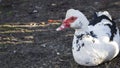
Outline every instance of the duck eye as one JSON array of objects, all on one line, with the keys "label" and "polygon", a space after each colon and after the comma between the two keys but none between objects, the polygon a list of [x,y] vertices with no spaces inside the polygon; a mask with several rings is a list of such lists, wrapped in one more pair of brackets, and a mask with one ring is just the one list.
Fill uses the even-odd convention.
[{"label": "duck eye", "polygon": [[78,18],[76,17],[71,17],[70,20],[76,20]]},{"label": "duck eye", "polygon": [[74,20],[76,18],[72,17],[71,16],[71,20]]}]

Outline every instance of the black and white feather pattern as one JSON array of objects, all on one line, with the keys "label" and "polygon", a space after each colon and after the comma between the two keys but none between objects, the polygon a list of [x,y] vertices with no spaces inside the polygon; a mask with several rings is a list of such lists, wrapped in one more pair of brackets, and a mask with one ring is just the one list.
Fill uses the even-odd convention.
[{"label": "black and white feather pattern", "polygon": [[[112,20],[110,15],[107,15],[108,13],[107,11],[103,12],[99,12],[93,20],[88,24],[88,28],[86,30],[82,31],[78,29],[76,29],[76,30],[73,41],[73,55],[76,62],[82,65],[89,66],[94,66],[100,64],[105,61],[108,61],[112,59],[118,55],[120,46],[119,45],[120,41],[119,30],[116,26],[116,23]],[[107,12],[107,14],[105,13]],[[102,15],[99,15],[100,14]]]}]

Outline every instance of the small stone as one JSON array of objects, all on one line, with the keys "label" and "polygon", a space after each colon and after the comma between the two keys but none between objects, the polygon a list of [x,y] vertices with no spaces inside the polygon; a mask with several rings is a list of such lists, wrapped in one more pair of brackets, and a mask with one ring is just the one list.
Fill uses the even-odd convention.
[{"label": "small stone", "polygon": [[58,53],[57,51],[57,55],[60,55],[59,51]]},{"label": "small stone", "polygon": [[13,53],[16,53],[18,51],[14,50]]},{"label": "small stone", "polygon": [[53,3],[50,5],[55,6],[58,4]]},{"label": "small stone", "polygon": [[41,44],[42,47],[46,47],[46,44]]},{"label": "small stone", "polygon": [[44,66],[47,66],[45,65],[47,64],[43,63]]},{"label": "small stone", "polygon": [[37,10],[33,10],[33,13],[37,13],[39,11]]}]

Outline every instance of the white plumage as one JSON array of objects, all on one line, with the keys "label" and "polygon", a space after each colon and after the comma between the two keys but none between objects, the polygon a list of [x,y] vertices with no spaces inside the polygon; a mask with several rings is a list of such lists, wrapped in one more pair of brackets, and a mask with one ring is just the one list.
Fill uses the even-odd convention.
[{"label": "white plumage", "polygon": [[63,30],[64,29],[70,27],[75,29],[75,32],[73,41],[72,50],[73,56],[76,62],[81,65],[90,66],[95,66],[100,64],[106,61],[112,60],[112,59],[118,55],[120,46],[119,47],[120,41],[119,31],[118,28],[117,29],[116,25],[112,19],[110,15],[107,11],[101,12],[96,12],[95,17],[93,21],[89,22],[82,12],[78,11],[79,10],[69,9],[66,14],[66,17],[63,23],[60,27],[57,28],[57,31]]}]

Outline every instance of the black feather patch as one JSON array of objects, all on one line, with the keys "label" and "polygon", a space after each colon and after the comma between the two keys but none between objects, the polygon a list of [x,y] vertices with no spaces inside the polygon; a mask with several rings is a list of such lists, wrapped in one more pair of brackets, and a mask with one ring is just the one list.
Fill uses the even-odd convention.
[{"label": "black feather patch", "polygon": [[78,48],[77,51],[80,51],[81,47],[85,46],[84,45],[84,44],[83,42],[80,46],[79,41],[80,40],[82,40],[82,37],[86,34],[79,34],[81,35],[76,35],[77,40],[76,38],[76,44]]},{"label": "black feather patch", "polygon": [[113,40],[114,35],[118,32],[117,31],[115,24],[112,25],[108,24],[104,24],[107,25],[111,30],[111,31],[110,41],[114,41]]},{"label": "black feather patch", "polygon": [[84,43],[83,42],[81,46],[84,47]]},{"label": "black feather patch", "polygon": [[78,44],[79,40],[78,38],[76,41],[76,44]]},{"label": "black feather patch", "polygon": [[81,46],[79,45],[78,49],[76,50],[79,51],[80,51]]},{"label": "black feather patch", "polygon": [[81,47],[84,47],[84,43],[80,44],[82,45],[78,44],[78,48],[77,51],[80,51]]},{"label": "black feather patch", "polygon": [[84,34],[80,34],[82,35],[76,35],[77,38],[76,43],[77,45],[80,39],[81,41]]},{"label": "black feather patch", "polygon": [[103,15],[95,18],[91,21],[90,21],[89,25],[92,25],[93,26],[102,21],[103,19],[107,19],[107,20],[111,21],[107,16]]},{"label": "black feather patch", "polygon": [[77,35],[76,37],[81,40],[82,40],[82,38],[84,34],[80,34],[82,35]]},{"label": "black feather patch", "polygon": [[97,38],[97,35],[93,33],[95,32],[91,31],[90,30],[90,35],[95,38]]}]

